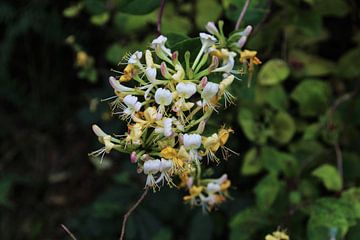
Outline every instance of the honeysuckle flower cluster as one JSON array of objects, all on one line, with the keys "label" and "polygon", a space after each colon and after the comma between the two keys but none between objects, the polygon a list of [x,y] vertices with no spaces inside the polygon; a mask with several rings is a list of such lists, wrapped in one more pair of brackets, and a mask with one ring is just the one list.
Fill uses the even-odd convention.
[{"label": "honeysuckle flower cluster", "polygon": [[166,44],[167,38],[161,35],[152,41],[150,48],[144,51],[137,51],[127,57],[124,70],[119,76],[110,77],[109,82],[113,89],[115,94],[112,104],[112,112],[128,123],[128,130],[125,134],[113,136],[102,131],[97,125],[93,125],[93,130],[104,147],[91,154],[101,156],[113,150],[129,153],[131,162],[137,166],[137,173],[146,175],[145,187],[151,188],[155,191],[166,185],[186,188],[188,193],[183,200],[193,205],[198,205],[209,210],[221,203],[228,197],[228,189],[232,185],[226,174],[214,179],[203,178],[202,170],[211,162],[219,163],[222,159],[226,159],[231,150],[225,146],[233,129],[223,126],[210,135],[203,134],[207,122],[213,113],[218,111],[222,102],[226,105],[233,103],[234,97],[229,91],[234,79],[238,79],[243,70],[239,68],[245,64],[247,68],[252,64],[257,64],[261,62],[256,57],[256,52],[242,49],[252,29],[249,25],[242,31],[233,33],[229,38],[225,37],[222,30],[223,24],[220,20],[218,26],[211,22],[206,25],[207,33],[199,33],[201,45],[200,51],[193,53],[189,51],[183,52],[172,51]]}]

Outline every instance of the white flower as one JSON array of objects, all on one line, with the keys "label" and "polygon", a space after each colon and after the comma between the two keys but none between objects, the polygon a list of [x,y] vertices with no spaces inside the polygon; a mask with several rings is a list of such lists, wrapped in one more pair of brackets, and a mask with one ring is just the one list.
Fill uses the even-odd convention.
[{"label": "white flower", "polygon": [[208,22],[205,27],[208,32],[214,35],[217,35],[219,32],[214,22]]},{"label": "white flower", "polygon": [[173,119],[171,118],[163,118],[162,123],[161,121],[162,126],[158,127],[155,128],[155,132],[157,133],[161,133],[166,137],[167,137],[171,136],[173,132],[172,129],[172,125]]},{"label": "white flower", "polygon": [[199,34],[203,49],[204,47],[205,49],[205,53],[207,49],[208,48],[215,44],[217,40],[214,36],[204,33],[201,33]]},{"label": "white flower", "polygon": [[219,89],[219,84],[211,82],[208,82],[205,86],[201,94],[201,97],[207,102],[213,97],[216,95]]},{"label": "white flower", "polygon": [[113,88],[115,90],[119,92],[131,92],[135,90],[132,88],[127,87],[120,84],[120,82],[113,77],[112,76],[109,78],[109,82],[110,84]]},{"label": "white flower", "polygon": [[104,154],[106,153],[110,153],[110,152],[113,148],[115,145],[115,144],[111,142],[111,136],[105,133],[100,127],[95,124],[91,126],[93,127],[92,128],[93,132],[97,135],[100,142],[104,144],[104,147],[98,150],[93,152],[92,154],[96,156],[102,155],[101,160],[102,160]]},{"label": "white flower", "polygon": [[169,56],[171,57],[171,51],[170,49],[165,47],[165,44],[167,40],[167,38],[162,35],[160,35],[160,36],[152,41],[151,47],[158,53],[159,51],[163,51],[165,53]]},{"label": "white flower", "polygon": [[196,85],[193,83],[184,83],[180,82],[182,83],[178,83],[176,87],[176,90],[180,97],[187,99],[189,98],[196,93],[197,89],[196,90]]},{"label": "white flower", "polygon": [[172,132],[172,123],[173,119],[169,118],[165,118],[163,121],[164,131],[164,136],[167,137],[171,136]]},{"label": "white flower", "polygon": [[93,132],[99,137],[104,137],[108,135],[108,134],[105,133],[98,125],[94,124],[93,123],[92,128]]},{"label": "white flower", "polygon": [[169,90],[161,88],[158,88],[155,93],[155,99],[156,103],[157,103],[162,106],[167,106],[171,104],[172,100],[172,94]]},{"label": "white flower", "polygon": [[160,171],[161,161],[157,159],[155,160],[146,160],[143,166],[144,172],[147,176],[146,182],[146,186],[152,187],[156,186],[156,182],[153,175],[157,174]]},{"label": "white flower", "polygon": [[154,65],[152,56],[151,51],[147,49],[145,52],[145,58],[147,67],[153,67],[153,65]]},{"label": "white flower", "polygon": [[147,67],[145,71],[146,76],[150,82],[155,82],[156,78],[156,73],[157,75],[156,68],[151,67]]},{"label": "white flower", "polygon": [[162,158],[161,161],[160,168],[159,170],[161,173],[160,177],[156,180],[156,183],[158,183],[162,181],[166,180],[168,184],[173,184],[172,181],[171,176],[170,178],[169,172],[172,168],[173,166],[173,162],[171,160],[167,160]]},{"label": "white flower", "polygon": [[175,70],[177,71],[176,73],[172,75],[172,78],[177,81],[179,81],[183,80],[185,76],[185,72],[181,64],[176,64],[175,66]]},{"label": "white flower", "polygon": [[131,55],[128,61],[128,64],[141,64],[140,61],[140,60],[142,57],[142,53],[143,52],[137,51]]},{"label": "white flower", "polygon": [[187,149],[198,149],[201,145],[201,136],[198,134],[184,134],[183,139],[184,147]]},{"label": "white flower", "polygon": [[124,109],[124,113],[128,115],[130,115],[140,110],[142,104],[139,102],[137,97],[131,95],[127,95],[123,100],[123,101],[126,105],[128,107]]},{"label": "white flower", "polygon": [[172,166],[173,166],[173,162],[171,160],[167,160],[162,158],[161,160],[161,164],[159,170],[161,172],[169,172],[167,171],[171,170]]},{"label": "white flower", "polygon": [[217,68],[212,72],[221,72],[230,73],[232,70],[234,66],[235,62],[234,58],[236,55],[236,53],[231,51],[229,51],[226,49],[221,49],[221,54],[223,57],[223,63],[222,67]]},{"label": "white flower", "polygon": [[212,194],[220,191],[221,189],[220,185],[215,183],[210,182],[209,184],[208,182],[207,188],[207,192],[210,194]]}]

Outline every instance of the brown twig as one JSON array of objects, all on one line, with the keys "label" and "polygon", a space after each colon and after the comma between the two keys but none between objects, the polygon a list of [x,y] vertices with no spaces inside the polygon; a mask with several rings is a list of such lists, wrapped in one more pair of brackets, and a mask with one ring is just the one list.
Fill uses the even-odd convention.
[{"label": "brown twig", "polygon": [[128,218],[131,214],[138,206],[143,200],[147,194],[148,192],[148,188],[146,188],[140,197],[137,201],[128,211],[125,215],[124,215],[122,224],[120,237],[119,240],[123,240],[124,239],[126,223]]},{"label": "brown twig", "polygon": [[240,24],[245,15],[245,14],[250,3],[250,0],[246,0],[246,1],[240,14],[238,19],[236,23],[235,30],[238,30],[240,26]]},{"label": "brown twig", "polygon": [[165,0],[160,0],[160,7],[158,16],[157,21],[157,31],[160,35],[161,33],[161,24],[163,13],[164,12]]},{"label": "brown twig", "polygon": [[[355,90],[349,93],[345,94],[340,97],[336,99],[330,110],[329,115],[329,126],[331,126],[332,128],[333,122],[333,116],[335,113],[338,107],[343,103],[349,100],[357,94],[358,89],[355,89]],[[336,155],[337,166],[339,174],[341,178],[342,183],[343,181],[343,160],[342,153],[340,145],[338,141],[336,141],[334,145],[334,147]]]},{"label": "brown twig", "polygon": [[338,142],[337,141],[334,145],[336,155],[337,165],[338,171],[341,178],[341,182],[343,182],[343,161],[342,152],[340,146]]},{"label": "brown twig", "polygon": [[61,224],[61,226],[64,230],[73,240],[77,240],[77,239],[67,227],[63,224]]}]

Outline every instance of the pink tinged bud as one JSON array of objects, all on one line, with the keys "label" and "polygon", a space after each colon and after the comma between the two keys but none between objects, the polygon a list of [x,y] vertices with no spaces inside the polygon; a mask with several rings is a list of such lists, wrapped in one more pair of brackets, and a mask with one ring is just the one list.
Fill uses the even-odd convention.
[{"label": "pink tinged bud", "polygon": [[165,62],[162,62],[160,66],[161,73],[164,78],[167,78],[168,74],[167,67]]},{"label": "pink tinged bud", "polygon": [[253,27],[250,25],[248,25],[243,32],[243,36],[249,36],[252,31]]},{"label": "pink tinged bud", "polygon": [[137,156],[135,151],[133,151],[130,156],[130,162],[132,163],[136,163],[137,161]]},{"label": "pink tinged bud", "polygon": [[241,48],[244,46],[247,40],[247,37],[246,36],[242,36],[237,43],[238,47]]},{"label": "pink tinged bud", "polygon": [[201,88],[204,88],[206,85],[208,81],[207,77],[205,75],[201,80],[199,85],[200,85]]},{"label": "pink tinged bud", "polygon": [[219,33],[217,28],[214,22],[208,22],[206,26],[205,27],[208,32],[215,35]]},{"label": "pink tinged bud", "polygon": [[212,57],[212,61],[209,67],[210,72],[211,71],[215,69],[219,66],[219,61],[218,57],[214,56]]},{"label": "pink tinged bud", "polygon": [[174,52],[173,52],[171,57],[172,59],[172,61],[176,61],[178,58],[178,52],[176,51]]}]

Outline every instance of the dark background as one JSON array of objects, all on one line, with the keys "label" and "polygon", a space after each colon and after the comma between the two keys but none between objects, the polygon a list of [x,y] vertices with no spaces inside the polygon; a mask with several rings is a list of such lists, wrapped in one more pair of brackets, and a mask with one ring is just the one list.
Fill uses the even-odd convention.
[{"label": "dark background", "polygon": [[[192,209],[182,202],[183,190],[165,188],[156,194],[150,193],[143,203],[129,219],[126,239],[263,239],[265,235],[280,227],[287,230],[292,239],[329,239],[329,234],[335,234],[338,239],[360,239],[360,191],[357,187],[360,179],[359,138],[360,100],[359,96],[360,60],[359,4],[355,1],[326,0],[262,1],[253,0],[242,25],[251,24],[256,28],[246,48],[258,50],[258,57],[265,63],[271,59],[281,59],[286,62],[290,72],[285,81],[277,81],[270,86],[262,86],[255,77],[263,65],[257,68],[251,88],[246,88],[247,80],[234,84],[233,94],[238,98],[236,105],[224,110],[209,123],[210,127],[226,123],[236,131],[228,145],[240,154],[219,165],[215,171],[215,176],[227,171],[232,182],[231,198],[215,211],[204,215],[200,209]],[[125,53],[144,48],[157,35],[156,24],[159,1],[88,0],[72,1],[9,1],[0,1],[0,103],[0,239],[68,239],[60,224],[68,226],[79,239],[117,239],[123,214],[143,191],[144,178],[137,174],[128,157],[115,153],[108,155],[101,166],[98,159],[89,159],[88,153],[100,147],[91,130],[91,124],[97,123],[106,129],[121,132],[125,126],[116,118],[111,120],[107,103],[99,100],[113,95],[106,79]],[[226,32],[230,33],[245,1],[238,0],[210,1],[173,0],[166,3],[163,20],[162,34],[174,33],[196,37],[207,21],[224,19]],[[329,164],[339,171],[339,150],[342,157],[344,180],[340,190],[326,184],[335,176],[330,170],[317,179],[311,172],[324,164]],[[247,109],[251,116],[244,123],[242,109]],[[79,52],[86,53],[86,58],[82,63],[79,58]],[[276,117],[279,112],[291,117]],[[351,199],[351,204],[344,203],[342,199]],[[249,156],[249,148],[257,153]]]}]

